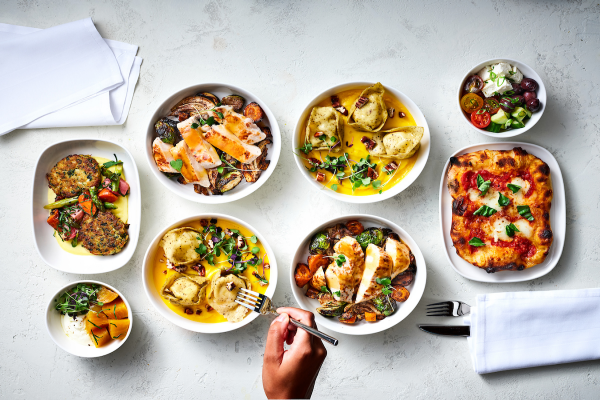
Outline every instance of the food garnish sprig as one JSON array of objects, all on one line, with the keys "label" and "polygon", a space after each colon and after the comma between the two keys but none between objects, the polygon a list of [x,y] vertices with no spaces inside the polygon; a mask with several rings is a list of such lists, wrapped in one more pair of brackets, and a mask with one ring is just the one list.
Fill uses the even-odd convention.
[{"label": "food garnish sprig", "polygon": [[[55,299],[56,304],[54,308],[62,314],[67,314],[73,317],[84,313],[90,311],[92,306],[97,305],[102,306],[104,303],[97,301],[97,294],[101,287],[101,285],[81,283],[74,288],[64,292],[58,299]],[[102,311],[101,309],[98,313]]]}]

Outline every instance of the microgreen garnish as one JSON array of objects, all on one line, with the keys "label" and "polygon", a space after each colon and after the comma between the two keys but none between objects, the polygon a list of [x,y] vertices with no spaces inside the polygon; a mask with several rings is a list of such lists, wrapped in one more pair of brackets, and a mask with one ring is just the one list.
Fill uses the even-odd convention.
[{"label": "microgreen garnish", "polygon": [[338,299],[341,295],[341,293],[338,289],[338,291],[334,291],[333,294],[334,295],[338,297]]},{"label": "microgreen garnish", "polygon": [[254,235],[249,238],[249,239],[252,243],[256,244],[258,240],[256,236]]},{"label": "microgreen garnish", "polygon": [[180,173],[183,165],[183,161],[180,159],[176,159],[178,160],[174,160],[170,161],[170,163],[171,167],[178,171]]},{"label": "microgreen garnish", "polygon": [[481,239],[477,237],[473,237],[468,243],[472,246],[479,247],[484,246],[485,244]]},{"label": "microgreen garnish", "polygon": [[100,285],[92,284],[80,283],[73,288],[64,292],[56,301],[55,309],[59,311],[62,315],[67,314],[70,316],[74,316],[82,314],[90,310],[92,305],[102,305],[97,300],[97,294],[101,287]]},{"label": "microgreen garnish", "polygon": [[526,219],[530,221],[534,221],[534,217],[533,217],[529,206],[527,205],[519,205],[521,206],[517,206],[517,209],[518,213]]},{"label": "microgreen garnish", "polygon": [[506,206],[510,203],[510,199],[502,194],[503,193],[499,193],[498,205],[499,204],[501,206]]},{"label": "microgreen garnish", "polygon": [[325,286],[321,286],[320,290],[321,290],[322,293],[331,293],[327,287]]},{"label": "microgreen garnish", "polygon": [[473,215],[478,215],[486,217],[490,217],[491,216],[497,212],[497,210],[486,205],[483,205],[474,212],[473,211]]},{"label": "microgreen garnish", "polygon": [[335,191],[337,191],[338,187],[338,186],[337,184],[333,184],[332,186],[331,184],[331,189]]},{"label": "microgreen garnish", "polygon": [[511,190],[513,193],[517,193],[521,188],[522,187],[514,184],[509,184],[511,183],[507,184],[507,188]]},{"label": "microgreen garnish", "polygon": [[304,146],[303,146],[299,148],[298,149],[306,154],[309,154],[313,149],[313,147],[311,143],[305,143]]},{"label": "microgreen garnish", "polygon": [[520,230],[512,223],[511,223],[505,227],[506,233],[509,237],[513,237],[516,232],[520,232]]},{"label": "microgreen garnish", "polygon": [[383,286],[382,290],[382,294],[387,295],[391,294],[393,290],[391,286],[391,278],[389,277],[385,277],[383,278],[376,278],[376,283],[377,283]]},{"label": "microgreen garnish", "polygon": [[191,126],[192,129],[197,129],[199,126],[199,124],[197,123],[192,123]]},{"label": "microgreen garnish", "polygon": [[480,196],[484,196],[487,192],[489,189],[491,185],[491,181],[489,180],[484,180],[482,176],[478,174],[477,179],[477,185],[479,190],[481,191]]},{"label": "microgreen garnish", "polygon": [[346,261],[346,257],[344,255],[340,254],[335,259],[335,261],[338,266],[342,266],[342,264]]}]

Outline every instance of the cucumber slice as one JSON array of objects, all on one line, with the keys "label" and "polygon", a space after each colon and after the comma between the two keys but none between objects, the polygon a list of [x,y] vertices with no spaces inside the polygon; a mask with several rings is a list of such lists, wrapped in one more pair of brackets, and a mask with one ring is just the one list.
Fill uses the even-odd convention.
[{"label": "cucumber slice", "polygon": [[485,129],[487,130],[494,133],[499,133],[502,126],[502,125],[492,122],[491,122],[489,126]]},{"label": "cucumber slice", "polygon": [[496,124],[501,125],[505,124],[508,120],[510,115],[502,110],[499,110],[498,112],[491,117],[491,121]]},{"label": "cucumber slice", "polygon": [[512,120],[511,124],[512,128],[516,128],[514,129],[520,128],[524,128],[525,126],[526,125],[522,122],[518,120]]},{"label": "cucumber slice", "polygon": [[513,121],[514,120],[510,119],[503,125],[503,129],[505,129],[506,130],[511,128],[511,124]]},{"label": "cucumber slice", "polygon": [[515,109],[511,115],[518,120],[522,122],[525,117],[527,117],[527,113],[525,109],[521,107],[520,107],[515,108]]}]

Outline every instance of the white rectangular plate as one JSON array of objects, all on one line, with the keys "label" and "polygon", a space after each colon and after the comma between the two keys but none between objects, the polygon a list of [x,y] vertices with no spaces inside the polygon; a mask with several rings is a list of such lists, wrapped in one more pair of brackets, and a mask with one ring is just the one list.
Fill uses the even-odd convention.
[{"label": "white rectangular plate", "polygon": [[[121,146],[111,141],[96,139],[76,139],[59,142],[49,146],[41,153],[36,166],[33,179],[32,202],[32,220],[34,240],[37,250],[44,261],[55,269],[68,273],[85,274],[95,274],[113,271],[125,265],[132,257],[138,242],[141,218],[141,197],[138,171],[131,153]],[[73,255],[61,249],[53,235],[53,229],[46,222],[50,212],[42,207],[48,203],[48,183],[46,175],[60,159],[72,154],[80,154],[96,156],[113,159],[115,153],[122,162],[126,179],[131,188],[128,198],[128,205],[129,241],[120,253],[107,256],[89,256]]]},{"label": "white rectangular plate", "polygon": [[500,283],[519,282],[536,279],[549,273],[557,264],[562,254],[566,232],[566,210],[564,185],[560,168],[556,160],[548,150],[536,145],[518,142],[503,142],[499,143],[482,143],[463,148],[454,153],[451,157],[481,150],[509,150],[519,146],[529,153],[539,158],[550,167],[553,190],[553,198],[550,213],[550,222],[553,235],[553,243],[545,260],[540,264],[522,271],[504,271],[489,274],[484,270],[472,265],[457,255],[450,236],[450,230],[452,218],[452,198],[447,188],[447,179],[446,175],[450,156],[443,170],[440,185],[440,213],[441,231],[446,254],[451,265],[459,274],[469,279],[482,282]]}]

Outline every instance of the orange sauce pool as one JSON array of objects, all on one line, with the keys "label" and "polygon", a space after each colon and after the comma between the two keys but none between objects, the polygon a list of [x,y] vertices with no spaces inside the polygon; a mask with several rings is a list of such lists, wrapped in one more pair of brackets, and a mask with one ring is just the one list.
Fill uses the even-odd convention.
[{"label": "orange sauce pool", "polygon": [[[348,195],[363,196],[378,194],[379,190],[386,191],[402,180],[412,169],[417,159],[420,149],[411,157],[404,160],[394,160],[399,166],[395,173],[389,175],[383,169],[392,159],[371,156],[371,162],[377,163],[376,171],[380,174],[377,179],[381,181],[381,188],[375,189],[371,186],[367,187],[363,186],[353,190],[352,185],[349,179],[337,180],[332,173],[324,170],[318,170],[325,173],[325,187],[332,191],[331,185],[337,184],[336,192]],[[327,150],[313,150],[307,155],[299,151],[306,169],[312,168],[307,159],[313,157],[322,161],[327,154],[338,157],[347,152],[350,159],[356,162],[370,154],[360,139],[364,136],[372,137],[374,133],[360,131],[347,124],[348,116],[342,116],[344,123],[344,140],[342,144],[342,152],[331,153]],[[386,91],[384,95],[384,101],[387,107],[395,108],[394,118],[388,118],[382,130],[387,130],[398,127],[409,126],[416,126],[416,122],[405,106],[396,98]],[[342,91],[337,94],[342,105],[349,110],[365,88]],[[299,147],[304,145],[305,137],[304,133],[310,117],[310,112],[304,123],[303,133],[300,137]],[[326,107],[331,107],[331,98],[326,98],[315,106]],[[402,118],[397,117],[399,112],[403,112],[407,115]],[[316,172],[309,172],[312,176],[316,178]],[[345,143],[352,144],[349,148]]]},{"label": "orange sauce pool", "polygon": [[[162,299],[165,304],[175,313],[189,320],[206,323],[215,323],[228,322],[225,318],[215,310],[207,311],[205,306],[209,304],[204,300],[198,307],[185,307],[172,304],[168,300]],[[153,278],[155,289],[160,292],[168,276],[175,272],[167,268],[165,255],[162,247],[158,247],[154,262]],[[206,260],[200,261],[206,271],[206,277],[213,277],[219,270],[230,266],[229,262],[220,262],[227,260],[228,256],[222,253],[220,257],[215,257],[215,266],[211,266]],[[261,286],[257,278],[251,274],[257,269],[249,265],[241,275],[249,279],[251,283],[251,290],[264,294],[269,285]],[[219,219],[215,225],[222,228],[237,229],[244,237],[248,238],[254,235],[251,231],[233,222]],[[249,239],[245,239],[247,244],[250,249],[256,246],[261,250],[256,254],[261,260],[264,256],[264,263],[269,263],[269,257],[259,239],[256,244],[252,243]],[[200,230],[204,230],[199,221],[195,221],[178,227],[191,227]],[[184,272],[193,275],[198,273],[189,267]],[[268,268],[264,273],[265,278],[270,281],[270,271]],[[184,312],[184,308],[190,308],[195,312],[191,315]],[[263,275],[263,271],[262,266],[257,266],[259,274]],[[198,309],[202,311],[201,314],[195,314]]]}]

